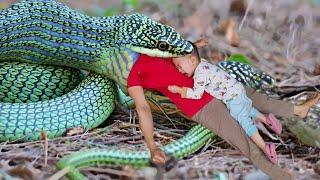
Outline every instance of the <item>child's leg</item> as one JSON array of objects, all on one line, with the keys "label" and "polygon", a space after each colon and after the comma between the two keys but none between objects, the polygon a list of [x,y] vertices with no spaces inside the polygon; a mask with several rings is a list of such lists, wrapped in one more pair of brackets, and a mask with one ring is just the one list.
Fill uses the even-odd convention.
[{"label": "child's leg", "polygon": [[[261,136],[260,135],[258,130],[256,133],[252,134],[253,135],[249,137],[257,144],[257,145],[266,155],[270,161],[276,164],[277,162],[277,157],[275,149],[275,145],[272,143],[265,143],[265,142]],[[267,123],[268,120],[267,119],[265,116],[254,108],[253,107],[250,114],[251,116],[251,118],[255,118],[262,122]],[[261,122],[260,124],[263,126]],[[268,132],[267,135],[269,134]]]},{"label": "child's leg", "polygon": [[252,115],[251,117],[256,119],[264,123],[269,128],[274,132],[277,134],[281,134],[282,130],[282,126],[279,120],[272,114],[265,115],[261,113],[254,108],[252,108],[251,115]]},{"label": "child's leg", "polygon": [[254,142],[258,145],[258,147],[264,151],[265,149],[266,144],[264,140],[262,138],[259,133],[259,131],[257,131],[250,137],[253,141]]},{"label": "child's leg", "polygon": [[271,162],[276,163],[277,163],[277,159],[274,144],[266,144],[260,135],[258,131],[256,126],[254,124],[251,116],[257,116],[259,111],[253,110],[252,106],[251,101],[248,97],[246,97],[245,93],[242,93],[236,98],[232,100],[227,101],[227,106],[230,111],[231,116],[238,121],[238,122],[245,132],[257,145],[266,155]]},{"label": "child's leg", "polygon": [[214,99],[205,106],[194,116],[193,115],[193,120],[199,123],[213,132],[240,151],[242,154],[251,160],[251,162],[259,168],[273,179],[278,180],[292,180],[296,178],[289,171],[280,167],[276,165],[271,162],[254,142],[245,133],[242,127],[237,123],[235,119],[231,117],[230,113],[224,104],[220,100]]},{"label": "child's leg", "polygon": [[257,133],[258,131],[256,127],[253,122],[252,116],[256,116],[257,112],[257,111],[252,110],[252,106],[251,101],[250,99],[246,97],[245,93],[241,93],[243,94],[240,94],[234,99],[227,101],[227,103],[226,104],[229,110],[232,117],[237,120],[240,125],[244,130],[249,137],[253,136],[252,135]]},{"label": "child's leg", "polygon": [[277,157],[275,149],[275,145],[272,143],[265,143],[265,142],[261,136],[260,137],[259,131],[257,131],[250,136],[250,137],[255,144],[264,152],[270,161],[276,164],[277,162]]},{"label": "child's leg", "polygon": [[[252,106],[252,109],[250,115],[253,119],[257,119],[259,121],[264,123],[270,129],[277,134],[281,134],[282,130],[282,126],[280,122],[274,115],[270,113],[266,115],[263,114],[254,108]],[[273,139],[272,136],[271,138]]]},{"label": "child's leg", "polygon": [[256,108],[252,107],[251,109],[250,116],[254,121],[256,119],[264,123],[268,123],[266,122],[266,118],[265,115],[258,111]]},{"label": "child's leg", "polygon": [[256,117],[254,117],[265,124],[267,123],[265,115],[258,111],[256,113]]}]

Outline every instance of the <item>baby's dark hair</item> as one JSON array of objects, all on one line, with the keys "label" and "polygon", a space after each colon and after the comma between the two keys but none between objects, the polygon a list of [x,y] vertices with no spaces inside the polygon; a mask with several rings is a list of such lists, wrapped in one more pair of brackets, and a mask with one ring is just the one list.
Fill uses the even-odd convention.
[{"label": "baby's dark hair", "polygon": [[200,57],[199,52],[197,47],[193,42],[189,41],[192,45],[193,47],[193,53],[192,51],[191,55],[196,57],[198,61],[200,61]]}]

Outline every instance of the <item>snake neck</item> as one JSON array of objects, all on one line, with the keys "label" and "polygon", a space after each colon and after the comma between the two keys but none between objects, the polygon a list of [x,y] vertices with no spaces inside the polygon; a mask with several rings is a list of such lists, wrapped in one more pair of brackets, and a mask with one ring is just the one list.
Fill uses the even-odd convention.
[{"label": "snake neck", "polygon": [[91,63],[95,73],[102,74],[108,78],[114,80],[120,87],[123,92],[127,94],[127,79],[132,68],[134,64],[137,60],[139,57],[139,53],[133,51],[127,48],[120,47],[116,48],[113,48],[112,51],[108,51],[101,57],[102,59],[98,61]]},{"label": "snake neck", "polygon": [[[6,9],[0,11],[0,61],[17,61],[64,66],[83,69],[104,74],[115,80],[120,76],[125,79],[132,65],[132,57],[136,57],[131,51],[128,56],[122,44],[132,37],[128,34],[126,25],[128,16],[98,17],[91,17],[80,13],[58,2],[51,0],[30,0],[17,3]],[[127,71],[119,73],[123,70]]]}]

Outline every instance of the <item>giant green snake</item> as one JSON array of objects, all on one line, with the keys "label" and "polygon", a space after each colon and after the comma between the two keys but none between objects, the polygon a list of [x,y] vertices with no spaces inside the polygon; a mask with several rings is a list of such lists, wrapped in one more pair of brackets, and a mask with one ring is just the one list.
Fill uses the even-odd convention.
[{"label": "giant green snake", "polygon": [[[90,17],[73,10],[62,4],[51,0],[30,0],[19,2],[0,12],[0,73],[3,77],[0,82],[0,141],[26,141],[39,139],[41,132],[45,131],[49,138],[60,136],[69,128],[81,126],[86,130],[92,129],[102,123],[114,109],[114,104],[116,93],[115,82],[125,94],[128,74],[140,52],[151,56],[170,57],[182,56],[192,52],[192,47],[190,43],[182,38],[173,28],[156,22],[145,16],[138,14],[108,17]],[[58,164],[59,168],[70,168],[69,176],[76,178],[82,177],[75,168],[96,164],[129,164],[137,166],[148,164],[149,152],[126,152],[106,150],[91,150],[68,156],[62,159]],[[164,151],[178,157],[183,157],[199,149],[213,134],[198,125],[193,128],[185,137],[164,147]],[[271,86],[275,82],[267,75],[247,65],[229,62],[224,62],[219,64],[221,68],[227,70],[244,83],[258,89]],[[152,92],[146,92],[147,98],[158,104],[165,113],[178,112],[176,108],[167,98]],[[79,78],[79,72],[73,69],[82,69],[92,72],[80,84],[75,87]],[[70,90],[66,95],[61,95]],[[69,67],[67,69],[59,66]]]}]

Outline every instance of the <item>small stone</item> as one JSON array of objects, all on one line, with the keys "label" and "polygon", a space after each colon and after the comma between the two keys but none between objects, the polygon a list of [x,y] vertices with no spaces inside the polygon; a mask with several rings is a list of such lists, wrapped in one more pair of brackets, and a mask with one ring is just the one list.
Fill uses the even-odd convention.
[{"label": "small stone", "polygon": [[217,172],[212,175],[212,176],[214,180],[227,180],[227,176],[223,173],[221,172]]},{"label": "small stone", "polygon": [[230,6],[230,12],[237,15],[242,16],[244,15],[246,10],[247,6],[244,0],[235,0],[234,2],[233,0]]},{"label": "small stone", "polygon": [[298,15],[295,19],[295,22],[298,26],[303,27],[305,24],[305,20],[303,16],[302,15]]},{"label": "small stone", "polygon": [[244,175],[244,180],[271,180],[271,178],[267,175],[261,171],[259,170],[248,174],[245,176]]},{"label": "small stone", "polygon": [[281,39],[281,35],[277,32],[275,32],[274,34],[273,32],[272,39],[277,42]]},{"label": "small stone", "polygon": [[157,174],[157,169],[155,168],[149,167],[145,167],[142,169],[142,173],[143,172],[146,179],[153,179],[155,178]]},{"label": "small stone", "polygon": [[320,159],[319,162],[318,160],[316,164],[315,162],[315,165],[313,167],[314,172],[318,174],[319,176],[320,174]]}]

